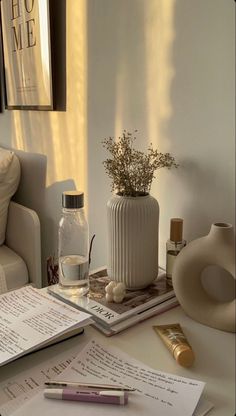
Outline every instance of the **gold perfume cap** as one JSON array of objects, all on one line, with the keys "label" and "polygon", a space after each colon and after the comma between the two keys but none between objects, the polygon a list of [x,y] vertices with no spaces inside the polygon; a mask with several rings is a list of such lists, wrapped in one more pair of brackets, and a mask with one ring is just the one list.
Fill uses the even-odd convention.
[{"label": "gold perfume cap", "polygon": [[192,366],[193,363],[195,358],[194,355],[193,350],[187,345],[182,344],[182,345],[177,346],[174,351],[174,357],[178,364],[182,365],[180,366],[188,367]]},{"label": "gold perfume cap", "polygon": [[171,219],[170,230],[170,240],[175,242],[179,242],[182,241],[183,233],[183,219],[181,218],[173,218]]}]

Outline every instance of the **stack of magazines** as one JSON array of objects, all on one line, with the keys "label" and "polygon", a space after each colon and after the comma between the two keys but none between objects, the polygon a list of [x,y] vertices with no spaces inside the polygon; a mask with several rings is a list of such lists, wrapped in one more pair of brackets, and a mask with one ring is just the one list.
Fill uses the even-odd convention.
[{"label": "stack of magazines", "polygon": [[106,335],[110,336],[120,332],[125,329],[152,316],[159,314],[170,309],[178,304],[173,288],[169,287],[167,284],[164,270],[160,269],[157,279],[145,289],[127,291],[122,303],[107,302],[105,298],[105,288],[110,281],[106,269],[102,269],[93,272],[90,276],[90,289],[88,294],[81,297],[66,294],[61,290],[59,285],[53,285],[48,287],[48,292],[59,299],[80,310],[91,314],[96,328]]}]

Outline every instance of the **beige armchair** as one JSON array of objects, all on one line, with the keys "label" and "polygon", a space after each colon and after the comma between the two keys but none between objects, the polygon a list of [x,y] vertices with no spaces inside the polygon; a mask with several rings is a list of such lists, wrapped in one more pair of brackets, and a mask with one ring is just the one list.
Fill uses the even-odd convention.
[{"label": "beige armchair", "polygon": [[20,163],[13,151],[6,149],[0,147],[0,294],[10,290],[15,289],[30,283],[37,287],[42,287],[41,268],[41,249],[40,224],[38,216],[36,212],[11,200],[18,187],[20,179]]},{"label": "beige armchair", "polygon": [[40,228],[40,224],[38,216],[36,212],[15,202],[11,201],[9,205],[5,242],[0,248],[0,293],[10,290],[18,288],[30,283],[39,288],[42,287],[41,262],[41,249]]}]

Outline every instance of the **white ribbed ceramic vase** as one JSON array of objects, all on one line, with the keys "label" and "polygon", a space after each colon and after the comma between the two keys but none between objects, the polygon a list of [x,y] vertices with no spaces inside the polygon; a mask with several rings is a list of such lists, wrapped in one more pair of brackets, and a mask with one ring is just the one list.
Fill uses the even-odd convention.
[{"label": "white ribbed ceramic vase", "polygon": [[159,216],[159,206],[157,200],[149,195],[134,197],[128,197],[116,195],[109,200],[107,205],[108,227],[108,276],[113,280],[126,283],[125,284],[128,289],[138,289],[146,287],[154,281],[158,274],[158,238]]},{"label": "white ribbed ceramic vase", "polygon": [[211,225],[211,229],[208,235],[197,239],[191,242],[185,247],[181,251],[176,258],[173,270],[172,280],[175,293],[184,311],[193,319],[211,327],[231,332],[235,332],[235,299],[228,301],[219,301],[206,292],[201,280],[202,274],[207,267],[212,266],[220,267],[229,273],[235,280],[235,238],[233,228],[231,224],[223,223],[216,223]]}]

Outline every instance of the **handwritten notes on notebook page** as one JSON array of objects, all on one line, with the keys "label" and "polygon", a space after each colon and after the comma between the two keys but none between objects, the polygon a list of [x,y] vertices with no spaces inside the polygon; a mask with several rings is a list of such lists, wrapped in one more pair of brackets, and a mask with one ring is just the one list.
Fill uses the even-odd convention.
[{"label": "handwritten notes on notebook page", "polygon": [[66,369],[78,353],[78,339],[77,342],[73,342],[73,346],[62,351],[58,355],[55,351],[55,355],[48,354],[46,360],[39,360],[39,364],[36,365],[32,364],[26,367],[23,371],[8,378],[0,383],[0,416],[10,416],[14,411],[22,406],[40,391],[45,383],[51,379],[54,379]]},{"label": "handwritten notes on notebook page", "polygon": [[27,286],[20,289],[16,290],[0,295],[0,366],[5,364],[29,352],[39,348],[47,344],[58,337],[73,329],[82,327],[90,323],[90,315],[79,311],[53,298],[46,293],[30,286]]},{"label": "handwritten notes on notebook page", "polygon": [[134,387],[136,391],[129,394],[129,404],[123,408],[120,406],[114,406],[89,403],[82,403],[45,399],[42,391],[25,406],[16,412],[14,416],[24,416],[29,415],[40,416],[43,414],[50,414],[50,416],[58,416],[66,414],[69,416],[78,416],[78,412],[84,416],[106,416],[125,414],[127,416],[141,415],[146,416],[152,415],[171,416],[192,416],[201,396],[204,386],[203,382],[191,379],[185,378],[155,370],[145,365],[126,354],[115,348],[105,346],[92,339],[87,345],[72,362],[69,366],[57,379],[73,381],[118,383],[124,386]]}]

